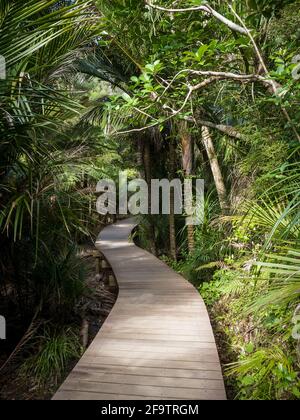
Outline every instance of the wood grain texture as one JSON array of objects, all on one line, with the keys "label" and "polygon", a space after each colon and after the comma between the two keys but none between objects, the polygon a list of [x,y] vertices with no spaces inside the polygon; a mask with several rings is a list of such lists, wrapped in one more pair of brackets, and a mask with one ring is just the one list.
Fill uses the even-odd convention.
[{"label": "wood grain texture", "polygon": [[167,399],[172,400],[188,399],[193,400],[225,400],[226,396],[220,363],[214,337],[206,308],[202,298],[191,284],[151,254],[139,248],[129,241],[129,237],[135,226],[134,220],[130,219],[115,224],[104,229],[96,243],[97,248],[102,252],[114,271],[119,287],[119,295],[115,306],[98,334],[77,365],[55,395],[52,400],[136,400],[140,399],[159,400]]}]

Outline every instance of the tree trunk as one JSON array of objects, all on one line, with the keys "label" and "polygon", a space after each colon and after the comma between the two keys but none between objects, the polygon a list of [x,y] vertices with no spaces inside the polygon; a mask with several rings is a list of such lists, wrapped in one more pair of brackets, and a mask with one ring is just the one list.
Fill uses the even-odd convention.
[{"label": "tree trunk", "polygon": [[[170,251],[170,255],[173,260],[177,261],[177,256],[176,233],[175,220],[174,207],[175,195],[174,190],[175,189],[171,188],[170,195],[170,204],[169,225],[169,229]],[[173,139],[170,139],[169,147],[170,157],[170,178],[173,179],[175,178],[175,170],[176,162],[175,164],[176,158],[176,152]]]},{"label": "tree trunk", "polygon": [[227,193],[224,181],[220,167],[219,162],[217,157],[212,139],[209,128],[202,126],[202,139],[205,149],[207,153],[210,165],[214,180],[218,196],[221,209],[223,214],[227,213],[229,208],[227,198]]},{"label": "tree trunk", "polygon": [[151,181],[152,177],[151,162],[151,153],[150,140],[151,139],[147,138],[144,143],[144,157],[143,159],[144,163],[145,175],[145,179],[148,185],[148,209],[149,231],[149,240],[150,250],[153,255],[157,254],[156,250],[155,237],[155,226],[152,219],[151,210]]},{"label": "tree trunk", "polygon": [[139,169],[139,175],[141,179],[146,179],[144,165],[143,157],[144,155],[144,142],[143,138],[139,137],[137,141],[138,146],[137,159],[138,171]]},{"label": "tree trunk", "polygon": [[[182,165],[185,177],[190,177],[193,172],[193,142],[190,134],[188,130],[187,122],[182,122],[179,128],[179,132],[181,140],[182,150]],[[194,226],[188,224],[187,228],[187,232],[188,246],[189,253],[192,253],[195,249],[194,230]]]}]

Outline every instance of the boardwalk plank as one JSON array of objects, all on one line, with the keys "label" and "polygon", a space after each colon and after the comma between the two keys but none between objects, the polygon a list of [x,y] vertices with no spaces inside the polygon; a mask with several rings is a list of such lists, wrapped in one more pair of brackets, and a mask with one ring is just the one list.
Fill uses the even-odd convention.
[{"label": "boardwalk plank", "polygon": [[[115,362],[117,364],[107,364],[103,363],[99,365],[100,360],[98,359],[95,364],[81,363],[81,364],[74,373],[82,373],[83,375],[91,370],[95,373],[123,374],[130,375],[151,376],[155,377],[180,378],[207,379],[213,379],[222,380],[222,374],[217,370],[206,370],[210,367],[205,363],[205,367],[201,370],[178,368],[166,368],[164,363],[158,367],[150,366],[146,367],[134,366],[135,361],[131,359],[127,359],[126,363],[122,365]],[[114,363],[114,361],[110,362]]]},{"label": "boardwalk plank", "polygon": [[144,385],[140,385],[116,383],[96,382],[91,382],[75,379],[67,379],[64,385],[65,390],[92,392],[95,392],[99,394],[103,393],[120,394],[126,394],[144,397],[153,397],[156,399],[160,399],[161,397],[171,399],[179,399],[198,400],[209,399],[213,400],[218,399],[224,399],[224,391],[222,390],[180,388],[176,387],[167,387]]}]

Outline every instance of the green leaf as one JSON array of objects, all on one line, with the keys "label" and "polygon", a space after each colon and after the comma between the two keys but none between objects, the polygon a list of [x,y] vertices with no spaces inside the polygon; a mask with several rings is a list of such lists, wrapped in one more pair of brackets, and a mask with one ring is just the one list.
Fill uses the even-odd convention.
[{"label": "green leaf", "polygon": [[247,386],[251,385],[255,382],[255,378],[251,376],[247,375],[249,376],[245,376],[242,380],[241,379],[242,385]]},{"label": "green leaf", "polygon": [[245,346],[245,351],[250,354],[251,353],[253,353],[254,349],[254,344],[250,342],[251,343],[247,343]]},{"label": "green leaf", "polygon": [[205,44],[200,47],[195,55],[195,56],[197,60],[197,61],[201,61],[204,55],[209,48],[209,45],[205,45]]},{"label": "green leaf", "polygon": [[126,93],[125,92],[122,96],[122,97],[126,102],[130,102],[131,101],[131,97]]}]

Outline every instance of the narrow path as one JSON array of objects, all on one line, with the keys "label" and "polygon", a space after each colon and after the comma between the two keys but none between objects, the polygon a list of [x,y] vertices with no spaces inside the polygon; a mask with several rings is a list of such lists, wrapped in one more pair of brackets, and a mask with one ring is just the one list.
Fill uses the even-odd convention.
[{"label": "narrow path", "polygon": [[143,399],[174,400],[178,399],[205,400],[226,399],[224,385],[216,346],[210,322],[204,302],[192,285],[151,254],[139,248],[127,240],[135,226],[133,220],[127,220],[105,228],[97,242],[97,246],[111,264],[119,285],[119,297],[111,313],[95,339],[54,397],[54,400],[114,400],[122,399],[132,400]]}]

